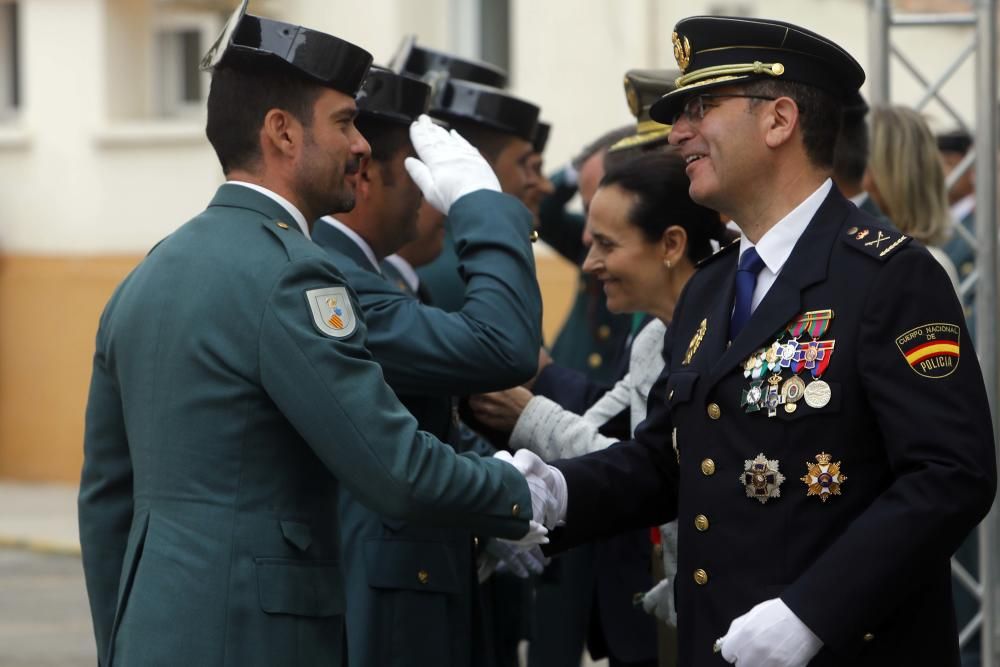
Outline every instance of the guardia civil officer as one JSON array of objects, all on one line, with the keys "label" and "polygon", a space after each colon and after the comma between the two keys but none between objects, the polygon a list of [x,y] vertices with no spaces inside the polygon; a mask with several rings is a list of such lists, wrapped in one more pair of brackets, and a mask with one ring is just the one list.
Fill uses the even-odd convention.
[{"label": "guardia civil officer", "polygon": [[[393,59],[393,67],[396,71],[420,78],[433,86],[429,115],[449,124],[482,153],[496,174],[503,191],[526,203],[537,202],[533,193],[540,185],[537,174],[528,167],[534,153],[540,109],[536,105],[500,90],[506,83],[506,74],[492,65],[453,56],[405,42]],[[450,223],[446,223],[446,235],[443,250],[435,261],[421,268],[418,272],[437,306],[448,311],[459,311],[464,301],[464,284]]]},{"label": "guardia civil officer", "polygon": [[[842,102],[857,91],[865,74],[845,50],[817,34],[783,22],[744,18],[696,17],[678,22],[672,41],[682,77],[652,110],[652,118],[673,124],[670,140],[686,158],[692,198],[731,217],[742,230],[741,240],[703,263],[686,287],[665,342],[666,369],[649,397],[649,414],[633,440],[593,455],[556,464],[569,488],[564,540],[573,542],[678,516],[677,610],[681,665],[807,665],[958,665],[958,645],[952,605],[949,556],[991,506],[997,482],[992,424],[981,373],[960,306],[946,275],[924,247],[852,206],[828,180]],[[524,456],[517,462],[525,471],[542,466]]]},{"label": "guardia civil officer", "polygon": [[[541,303],[530,240],[532,215],[517,199],[484,189],[462,198],[447,211],[460,262],[464,263],[464,302],[458,312],[447,312],[414,299],[383,272],[382,259],[416,237],[421,192],[403,164],[414,155],[407,128],[428,107],[430,86],[387,70],[372,70],[358,97],[358,127],[371,145],[372,157],[358,173],[357,204],[351,212],[325,217],[313,228],[313,239],[327,250],[356,292],[368,329],[367,344],[389,384],[417,420],[419,426],[445,441],[452,426],[452,396],[517,385],[534,375],[540,342]],[[348,655],[351,666],[414,665],[471,666],[483,663],[474,653],[472,637],[480,635],[473,536],[468,529],[429,527],[379,515],[348,490],[342,488],[340,510],[343,562],[346,574]],[[498,185],[490,171],[485,187]],[[429,198],[434,207],[447,208],[435,197]],[[427,178],[421,171],[413,172],[418,179]]]},{"label": "guardia civil officer", "polygon": [[[317,31],[244,14],[244,1],[204,63],[214,69],[206,129],[228,179],[205,210],[160,243],[115,291],[101,318],[87,410],[79,515],[84,567],[100,665],[344,665],[344,583],[339,564],[337,496],[340,483],[384,516],[421,520],[515,538],[526,534],[532,496],[520,473],[507,465],[459,456],[423,431],[387,386],[365,347],[366,327],[352,291],[325,252],[309,240],[307,220],[352,207],[358,166],[370,149],[353,124],[356,95],[372,57],[354,45]],[[491,174],[482,159],[459,142],[436,136],[415,141],[426,183],[445,206],[463,207],[463,194],[483,187]],[[493,201],[498,212],[514,208],[507,225],[520,225],[517,209],[503,195],[474,192],[465,196]],[[441,168],[442,161],[461,166],[460,173]],[[530,516],[542,517],[540,494]]]}]

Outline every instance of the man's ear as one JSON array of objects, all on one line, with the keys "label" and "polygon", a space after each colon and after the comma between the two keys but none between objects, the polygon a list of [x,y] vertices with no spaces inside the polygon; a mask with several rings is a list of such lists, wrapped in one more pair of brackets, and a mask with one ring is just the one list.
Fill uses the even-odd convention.
[{"label": "man's ear", "polygon": [[780,97],[774,101],[769,113],[763,115],[766,123],[765,132],[765,142],[771,148],[777,148],[790,140],[799,124],[799,111],[796,103],[790,97]]},{"label": "man's ear", "polygon": [[262,142],[272,150],[288,158],[294,158],[301,148],[304,134],[302,124],[290,113],[282,109],[274,108],[266,113],[261,131]]},{"label": "man's ear", "polygon": [[374,172],[379,168],[369,159],[364,159],[361,163],[356,181],[356,197],[360,199],[370,199],[375,186],[375,180],[380,180],[380,174]]}]

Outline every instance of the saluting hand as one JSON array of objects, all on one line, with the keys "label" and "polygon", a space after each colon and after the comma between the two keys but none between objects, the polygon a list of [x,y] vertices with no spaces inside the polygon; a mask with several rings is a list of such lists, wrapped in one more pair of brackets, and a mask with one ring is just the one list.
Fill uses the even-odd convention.
[{"label": "saluting hand", "polygon": [[464,195],[483,189],[501,192],[500,184],[493,170],[476,148],[454,130],[448,131],[432,122],[428,115],[422,115],[410,125],[410,137],[418,158],[407,157],[404,164],[409,174],[430,204],[446,216],[452,205]]}]

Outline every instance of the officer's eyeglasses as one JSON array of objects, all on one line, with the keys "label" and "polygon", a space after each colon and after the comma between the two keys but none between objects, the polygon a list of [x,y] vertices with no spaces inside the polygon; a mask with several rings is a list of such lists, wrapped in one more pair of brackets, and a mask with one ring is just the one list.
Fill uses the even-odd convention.
[{"label": "officer's eyeglasses", "polygon": [[677,112],[671,120],[671,124],[676,124],[682,117],[692,123],[696,123],[703,119],[707,110],[720,105],[711,101],[715,100],[729,98],[740,98],[773,101],[778,98],[768,96],[747,94],[701,94],[688,99],[681,110]]}]

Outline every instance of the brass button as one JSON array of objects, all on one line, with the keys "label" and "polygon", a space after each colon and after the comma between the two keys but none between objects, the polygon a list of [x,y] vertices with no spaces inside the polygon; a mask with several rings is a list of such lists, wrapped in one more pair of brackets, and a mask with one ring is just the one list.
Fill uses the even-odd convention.
[{"label": "brass button", "polygon": [[867,642],[874,640],[874,634],[870,632],[868,633],[867,633],[863,636],[863,640]]},{"label": "brass button", "polygon": [[606,325],[601,325],[597,331],[598,338],[603,341],[608,339],[611,335],[611,331],[610,326]]},{"label": "brass button", "polygon": [[529,236],[529,239],[531,243],[535,243],[539,238],[539,234],[537,230],[532,230],[532,231]]},{"label": "brass button", "polygon": [[668,394],[667,399],[668,401],[672,401],[675,391],[674,389],[671,389]]},{"label": "brass button", "polygon": [[695,517],[694,522],[695,526],[698,531],[703,532],[707,531],[709,527],[709,520],[704,514],[700,514]]},{"label": "brass button", "polygon": [[477,536],[473,536],[473,545],[475,549],[478,549],[479,545],[479,539]]},{"label": "brass button", "polygon": [[714,474],[716,470],[716,466],[713,460],[709,458],[705,458],[701,463],[701,470],[704,476],[710,476]]},{"label": "brass button", "polygon": [[429,573],[425,570],[420,570],[417,574],[418,582],[425,585],[429,582]]},{"label": "brass button", "polygon": [[702,586],[707,584],[708,580],[708,573],[703,569],[699,569],[694,570],[693,576],[694,580],[697,584]]},{"label": "brass button", "polygon": [[592,368],[596,368],[602,365],[603,360],[602,356],[598,353],[592,353],[588,358],[588,365]]},{"label": "brass button", "polygon": [[721,410],[720,406],[716,403],[712,403],[707,406],[707,413],[710,418],[714,420],[717,420],[721,418]]},{"label": "brass button", "polygon": [[277,221],[276,224],[279,228],[284,229],[289,229],[289,225],[285,222]]},{"label": "brass button", "polygon": [[512,506],[512,515],[517,518],[520,514],[520,505],[516,503]]},{"label": "brass button", "polygon": [[848,236],[849,235],[853,235],[857,233],[859,228],[855,226],[851,226],[847,231]]}]

